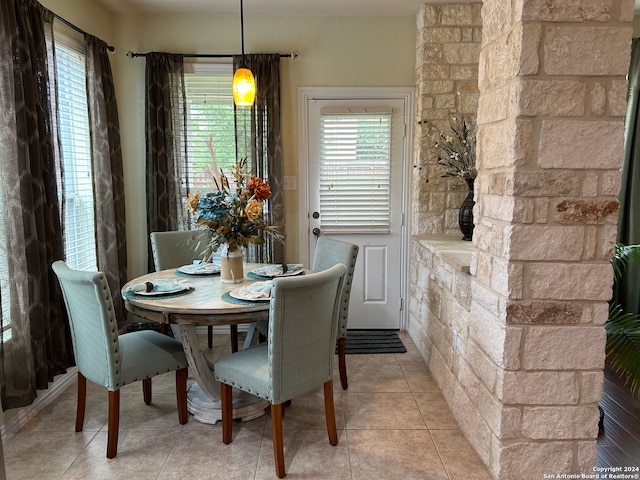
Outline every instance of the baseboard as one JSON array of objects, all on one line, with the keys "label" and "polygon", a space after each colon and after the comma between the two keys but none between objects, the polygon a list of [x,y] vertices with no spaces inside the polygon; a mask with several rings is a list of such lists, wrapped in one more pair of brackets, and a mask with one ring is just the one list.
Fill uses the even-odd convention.
[{"label": "baseboard", "polygon": [[53,402],[75,382],[77,374],[77,367],[70,367],[66,373],[57,377],[49,388],[39,392],[36,398],[30,405],[10,411],[4,413],[5,420],[0,428],[3,443],[5,443],[43,409]]}]

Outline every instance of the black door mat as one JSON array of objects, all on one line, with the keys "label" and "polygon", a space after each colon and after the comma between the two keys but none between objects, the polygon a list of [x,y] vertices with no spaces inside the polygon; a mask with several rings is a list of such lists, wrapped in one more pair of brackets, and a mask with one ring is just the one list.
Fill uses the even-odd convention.
[{"label": "black door mat", "polygon": [[405,353],[407,350],[395,330],[347,330],[346,341],[346,354],[373,354],[396,353]]}]

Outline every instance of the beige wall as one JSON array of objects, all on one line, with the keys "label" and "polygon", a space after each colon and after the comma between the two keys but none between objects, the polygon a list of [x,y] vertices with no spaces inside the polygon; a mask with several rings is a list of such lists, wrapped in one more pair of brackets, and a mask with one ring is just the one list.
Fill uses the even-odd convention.
[{"label": "beige wall", "polygon": [[[297,123],[297,88],[311,86],[415,86],[416,17],[245,17],[245,49],[246,53],[295,52],[300,56],[296,60],[283,59],[281,64],[284,171],[286,176],[297,176]],[[167,51],[177,53],[240,53],[240,29],[238,16],[213,16],[108,14],[93,0],[43,0],[43,5],[89,32],[95,34],[117,47],[118,53],[112,57],[119,108],[124,165],[129,264],[128,275],[132,277],[146,272],[146,251],[148,239],[144,206],[145,189],[144,92],[144,58],[126,58],[125,52]],[[298,259],[298,191],[290,191],[285,194],[287,231],[286,257],[289,262]]]}]

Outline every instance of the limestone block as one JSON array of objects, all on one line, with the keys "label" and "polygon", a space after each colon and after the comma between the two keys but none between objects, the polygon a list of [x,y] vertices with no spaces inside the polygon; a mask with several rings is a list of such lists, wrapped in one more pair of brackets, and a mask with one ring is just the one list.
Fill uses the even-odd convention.
[{"label": "limestone block", "polygon": [[620,174],[618,170],[612,170],[610,171],[606,171],[601,173],[600,191],[600,195],[605,196],[617,196],[620,191],[621,181]]},{"label": "limestone block", "polygon": [[598,429],[598,412],[596,404],[581,406],[561,406],[527,407],[523,409],[522,428],[523,435],[536,440],[557,440],[581,438],[596,438]]},{"label": "limestone block", "polygon": [[596,224],[601,224],[606,222],[615,223],[617,219],[617,213],[619,209],[619,202],[615,199],[604,199],[588,201],[582,200],[567,199],[559,202],[555,208],[555,220],[559,223],[565,224],[576,223],[591,225]]},{"label": "limestone block", "polygon": [[480,307],[474,295],[472,302],[470,316],[473,320],[470,325],[469,330],[470,339],[476,342],[479,348],[482,349],[489,358],[501,368],[504,364],[504,354],[506,331],[505,325],[493,315],[483,308]]},{"label": "limestone block", "polygon": [[539,57],[540,46],[542,39],[542,25],[536,23],[532,24],[526,24],[522,25],[521,54],[520,54],[518,71],[519,75],[537,75],[540,71],[540,55]]},{"label": "limestone block", "polygon": [[474,43],[456,43],[454,44],[444,44],[442,49],[444,62],[454,64],[477,64],[480,54],[480,44]]},{"label": "limestone block", "polygon": [[418,39],[419,43],[438,43],[442,44],[451,43],[458,43],[462,41],[462,29],[458,27],[432,27],[424,29],[419,32]]},{"label": "limestone block", "polygon": [[523,20],[528,21],[571,22],[608,22],[611,18],[612,0],[533,0],[525,2],[526,6],[523,13]]},{"label": "limestone block", "polygon": [[[419,67],[424,64],[435,63],[441,63],[443,56],[443,50],[442,45],[438,44],[425,44],[418,46],[416,54],[416,66]],[[422,88],[422,85],[418,81],[418,85]]]},{"label": "limestone block", "polygon": [[[512,102],[511,84],[507,83],[493,90],[484,92],[480,97],[478,103],[478,123],[488,123],[497,122],[507,119],[509,112],[509,106]],[[487,87],[482,85],[485,77],[482,74],[482,70],[480,70],[479,83],[483,89]]]},{"label": "limestone block", "polygon": [[495,258],[493,262],[490,287],[498,294],[503,297],[514,298],[521,298],[522,294],[522,280],[521,276],[523,270],[521,266],[512,263],[503,258]]},{"label": "limestone block", "polygon": [[515,405],[576,405],[580,397],[580,390],[577,375],[573,372],[541,372],[508,371],[504,373],[504,379],[499,397],[504,404]]},{"label": "limestone block", "polygon": [[604,325],[608,318],[608,312],[609,306],[607,302],[601,302],[590,305],[591,317],[587,320],[594,325]]},{"label": "limestone block", "polygon": [[497,38],[506,34],[512,26],[512,6],[511,2],[483,1],[482,18],[483,41],[486,43],[493,42]]},{"label": "limestone block", "polygon": [[[617,75],[627,75],[629,64],[631,25],[622,27],[588,26],[550,26],[545,29],[544,54],[543,71],[549,75],[602,75],[606,76]],[[599,39],[606,38],[606,42]]]},{"label": "limestone block", "polygon": [[482,25],[481,6],[480,4],[445,4],[441,6],[441,25]]},{"label": "limestone block", "polygon": [[479,379],[469,367],[465,361],[460,364],[458,382],[464,390],[470,401],[478,411],[482,413],[483,418],[489,428],[500,437],[501,431],[501,426],[502,404],[492,395],[490,391]]},{"label": "limestone block", "polygon": [[506,324],[576,324],[580,323],[583,313],[583,307],[581,304],[569,302],[548,302],[542,301],[538,302],[528,301],[519,302],[509,301],[506,305]]},{"label": "limestone block", "polygon": [[450,78],[454,80],[477,80],[478,76],[478,69],[477,65],[449,65],[450,71]]},{"label": "limestone block", "polygon": [[447,65],[439,64],[425,63],[419,67],[418,72],[418,77],[420,81],[428,79],[448,79],[450,75],[450,67]]},{"label": "limestone block", "polygon": [[532,299],[565,300],[578,300],[595,301],[600,300],[607,301],[610,297],[613,280],[612,267],[608,264],[572,264],[550,263],[530,263],[525,266],[525,278],[529,285],[525,285],[525,290]]},{"label": "limestone block", "polygon": [[512,197],[503,197],[486,195],[482,199],[482,206],[481,211],[483,217],[501,221],[510,222],[514,215],[514,209],[515,199]]},{"label": "limestone block", "polygon": [[621,8],[619,20],[622,22],[629,22],[633,20],[634,16],[634,7],[635,5],[633,0],[621,0],[620,2]]},{"label": "limestone block", "polygon": [[507,228],[505,236],[506,242],[506,256],[512,260],[550,260],[579,261],[583,252],[584,227],[580,226],[556,226],[534,225],[514,225]]},{"label": "limestone block", "polygon": [[522,44],[522,28],[516,28],[509,35],[505,35],[497,38],[491,44],[485,45],[482,51],[482,73],[483,83],[487,88],[499,85],[510,79],[515,78],[518,74],[521,64],[521,60],[526,60],[522,58],[521,52]]},{"label": "limestone block", "polygon": [[[532,80],[522,79],[518,85],[518,110],[517,115],[530,116],[550,116],[575,117],[584,115],[587,89],[585,82],[565,80]],[[575,139],[570,137],[575,143]]]},{"label": "limestone block", "polygon": [[601,369],[604,364],[605,333],[603,327],[577,326],[556,327],[552,326],[536,326],[527,328],[524,338],[524,348],[523,367],[527,370],[568,370],[575,369],[582,370]]},{"label": "limestone block", "polygon": [[584,176],[582,188],[582,196],[587,197],[596,197],[598,194],[598,187],[599,177],[597,173],[593,172],[587,172]]},{"label": "limestone block", "polygon": [[580,472],[591,472],[597,460],[597,441],[585,441],[583,442],[578,442],[578,452],[577,456],[579,469]]},{"label": "limestone block", "polygon": [[496,393],[497,386],[496,383],[499,371],[502,372],[495,362],[481,350],[475,342],[468,342],[466,362],[467,362],[469,366],[491,393]]},{"label": "limestone block", "polygon": [[605,86],[602,82],[595,82],[592,88],[591,93],[591,114],[600,116],[605,114],[606,108],[607,98]]},{"label": "limestone block", "polygon": [[626,113],[627,102],[628,82],[624,77],[620,79],[611,81],[611,86],[608,92],[608,106],[610,115],[624,117]]},{"label": "limestone block", "polygon": [[602,396],[603,385],[604,379],[604,375],[602,371],[596,371],[592,372],[584,372],[579,374],[581,387],[580,398],[580,403],[585,404],[589,404],[598,403]]},{"label": "limestone block", "polygon": [[561,120],[547,120],[542,122],[540,137],[538,164],[544,168],[603,169],[618,169],[622,162],[624,145],[623,140],[624,129],[622,121],[583,121]]},{"label": "limestone block", "polygon": [[500,450],[495,454],[499,462],[499,479],[543,479],[544,475],[553,472],[563,473],[571,471],[573,460],[573,442],[527,442],[518,443],[500,443]]},{"label": "limestone block", "polygon": [[448,94],[441,94],[434,97],[435,104],[435,108],[444,109],[448,108],[454,110],[456,107],[456,96],[453,92]]},{"label": "limestone block", "polygon": [[536,197],[574,197],[579,195],[581,191],[581,185],[580,178],[574,173],[554,170],[556,171],[519,171],[514,173],[513,178],[513,195],[518,195]]}]

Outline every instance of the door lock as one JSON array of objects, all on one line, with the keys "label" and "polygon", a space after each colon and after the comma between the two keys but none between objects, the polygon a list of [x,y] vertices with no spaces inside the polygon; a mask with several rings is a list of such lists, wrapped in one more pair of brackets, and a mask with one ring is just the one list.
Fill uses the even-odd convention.
[{"label": "door lock", "polygon": [[312,216],[314,219],[318,219],[320,216],[319,212],[315,211],[316,212],[313,212]]},{"label": "door lock", "polygon": [[315,236],[319,236],[321,232],[321,230],[317,227],[313,229],[312,232]]}]

